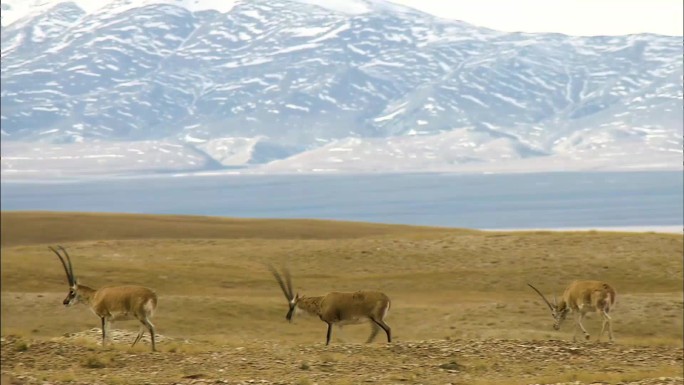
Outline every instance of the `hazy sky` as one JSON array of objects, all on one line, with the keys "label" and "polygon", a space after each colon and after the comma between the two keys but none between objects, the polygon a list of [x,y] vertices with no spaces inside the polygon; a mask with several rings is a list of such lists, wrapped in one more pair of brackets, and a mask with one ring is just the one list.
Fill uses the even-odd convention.
[{"label": "hazy sky", "polygon": [[396,3],[405,5],[446,18],[462,20],[477,25],[503,31],[544,32],[558,32],[573,35],[617,35],[648,32],[669,35],[682,35],[684,9],[682,0],[390,0]]}]

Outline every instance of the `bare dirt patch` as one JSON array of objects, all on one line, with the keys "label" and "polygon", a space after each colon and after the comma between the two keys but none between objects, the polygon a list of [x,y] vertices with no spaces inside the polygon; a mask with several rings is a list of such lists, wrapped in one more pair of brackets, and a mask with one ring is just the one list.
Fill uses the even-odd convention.
[{"label": "bare dirt patch", "polygon": [[[17,380],[27,384],[40,384],[47,379],[53,384],[110,384],[114,383],[181,384],[201,383],[246,384],[356,384],[365,383],[388,384],[442,384],[493,383],[530,384],[546,376],[561,380],[597,383],[650,383],[681,384],[682,349],[670,347],[638,347],[595,343],[579,344],[563,341],[485,340],[436,340],[364,345],[360,344],[302,345],[271,341],[257,341],[245,346],[225,345],[207,346],[206,350],[188,352],[170,349],[168,342],[159,353],[89,346],[65,338],[46,341],[28,340],[20,337],[8,336],[2,339],[3,369]],[[656,369],[672,377],[658,376],[648,379]]]}]

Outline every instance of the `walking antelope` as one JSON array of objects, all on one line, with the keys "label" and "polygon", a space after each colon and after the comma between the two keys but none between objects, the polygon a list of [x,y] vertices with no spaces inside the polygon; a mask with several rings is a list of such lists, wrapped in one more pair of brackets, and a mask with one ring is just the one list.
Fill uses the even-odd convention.
[{"label": "walking antelope", "polygon": [[105,346],[106,330],[112,321],[137,319],[141,324],[139,332],[132,345],[133,347],[140,340],[144,333],[145,329],[149,330],[151,337],[151,345],[152,351],[156,351],[155,344],[155,329],[150,320],[157,306],[157,296],[155,292],[148,288],[140,286],[113,286],[94,289],[78,283],[73,271],[69,255],[62,246],[58,246],[59,250],[63,252],[66,259],[54,248],[50,246],[49,249],[57,255],[65,270],[70,288],[67,297],[62,301],[66,307],[76,303],[84,303],[101,319],[102,329],[102,346]]},{"label": "walking antelope", "polygon": [[295,313],[303,312],[318,317],[328,325],[326,339],[326,346],[330,342],[333,325],[357,324],[369,321],[372,328],[367,344],[372,342],[381,328],[386,332],[388,342],[391,342],[391,328],[384,321],[391,304],[389,297],[383,293],[374,291],[340,292],[331,292],[323,296],[312,297],[300,296],[299,294],[293,295],[291,278],[288,270],[284,270],[285,281],[273,266],[268,266],[282,290],[289,304],[289,310],[285,318],[291,323]]},{"label": "walking antelope", "polygon": [[600,314],[602,318],[602,327],[597,340],[601,339],[607,324],[610,341],[613,341],[613,336],[611,320],[609,313],[616,300],[616,292],[612,286],[605,282],[592,280],[576,280],[569,284],[564,293],[560,303],[557,303],[555,295],[552,305],[541,292],[529,283],[527,284],[540,295],[550,309],[555,321],[553,326],[555,330],[559,330],[561,324],[565,319],[569,311],[573,312],[575,319],[575,329],[572,340],[576,340],[577,330],[579,327],[587,340],[591,337],[582,324],[582,320],[587,313],[592,312],[596,312]]}]

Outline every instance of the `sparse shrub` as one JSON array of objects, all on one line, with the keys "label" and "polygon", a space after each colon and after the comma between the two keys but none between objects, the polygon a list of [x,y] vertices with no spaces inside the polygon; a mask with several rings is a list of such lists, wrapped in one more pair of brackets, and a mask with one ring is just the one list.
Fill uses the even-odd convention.
[{"label": "sparse shrub", "polygon": [[87,357],[82,361],[81,366],[88,368],[96,369],[101,368],[105,368],[107,363],[98,356],[94,355],[91,355]]},{"label": "sparse shrub", "polygon": [[310,365],[306,362],[303,362],[301,363],[299,368],[302,370],[308,370],[310,369]]},{"label": "sparse shrub", "polygon": [[15,348],[16,350],[16,351],[20,352],[27,351],[29,347],[28,343],[24,341],[18,341]]}]

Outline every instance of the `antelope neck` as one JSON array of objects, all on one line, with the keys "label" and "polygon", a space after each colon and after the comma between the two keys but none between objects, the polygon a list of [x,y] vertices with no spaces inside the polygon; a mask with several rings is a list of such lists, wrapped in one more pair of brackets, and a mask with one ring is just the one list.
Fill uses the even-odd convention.
[{"label": "antelope neck", "polygon": [[320,305],[323,298],[322,296],[318,297],[303,297],[298,300],[297,305],[299,308],[312,314],[316,315],[320,315]]}]

